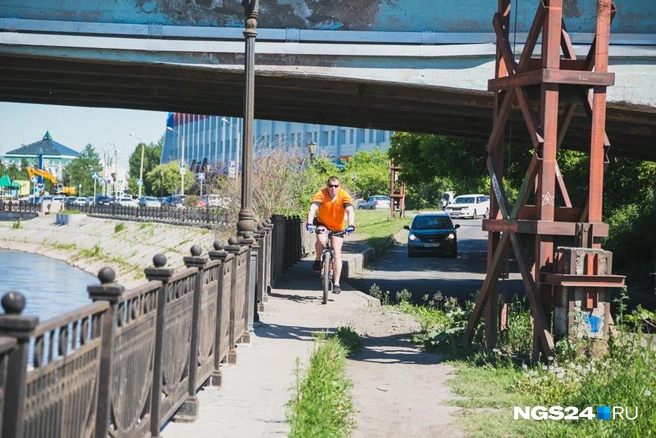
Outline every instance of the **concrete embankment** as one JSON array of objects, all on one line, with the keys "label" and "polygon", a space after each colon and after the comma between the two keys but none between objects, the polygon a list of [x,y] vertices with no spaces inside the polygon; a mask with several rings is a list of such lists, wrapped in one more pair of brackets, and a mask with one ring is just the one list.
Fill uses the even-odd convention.
[{"label": "concrete embankment", "polygon": [[117,282],[129,288],[145,280],[143,269],[152,266],[152,257],[158,253],[164,253],[168,260],[167,266],[174,268],[183,267],[183,257],[190,254],[189,250],[193,244],[199,244],[205,252],[211,249],[215,240],[226,242],[228,237],[236,234],[184,226],[176,226],[158,223],[124,221],[83,216],[79,221],[66,225],[57,225],[55,215],[43,215],[33,219],[18,221],[0,221],[0,248],[34,253],[61,260],[94,275],[104,266],[112,267],[117,273]]}]

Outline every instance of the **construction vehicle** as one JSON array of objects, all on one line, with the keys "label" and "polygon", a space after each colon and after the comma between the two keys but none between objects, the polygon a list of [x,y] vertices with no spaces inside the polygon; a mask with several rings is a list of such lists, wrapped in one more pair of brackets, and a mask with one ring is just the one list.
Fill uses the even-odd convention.
[{"label": "construction vehicle", "polygon": [[57,182],[57,178],[50,173],[42,169],[36,169],[28,166],[27,171],[30,180],[35,176],[40,176],[48,180],[52,183],[53,187],[56,187],[56,194],[71,196],[76,194],[76,190],[75,187],[69,187]]}]

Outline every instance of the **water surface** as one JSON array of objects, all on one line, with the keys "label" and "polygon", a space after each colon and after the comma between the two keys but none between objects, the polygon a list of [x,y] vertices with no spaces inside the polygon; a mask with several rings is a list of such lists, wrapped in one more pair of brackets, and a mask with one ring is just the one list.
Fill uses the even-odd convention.
[{"label": "water surface", "polygon": [[9,291],[19,291],[26,297],[26,307],[22,315],[37,316],[43,321],[50,319],[61,314],[91,303],[87,293],[87,286],[100,283],[96,277],[86,272],[60,261],[40,255],[25,252],[5,250],[0,249],[0,297]]}]

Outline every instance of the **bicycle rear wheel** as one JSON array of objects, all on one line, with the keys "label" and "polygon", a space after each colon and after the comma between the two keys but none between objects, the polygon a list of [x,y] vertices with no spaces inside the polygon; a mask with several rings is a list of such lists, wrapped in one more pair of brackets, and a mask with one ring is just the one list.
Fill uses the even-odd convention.
[{"label": "bicycle rear wheel", "polygon": [[322,281],[323,285],[323,290],[322,305],[327,303],[328,296],[331,286],[331,277],[330,273],[332,261],[332,254],[328,251],[324,256]]}]

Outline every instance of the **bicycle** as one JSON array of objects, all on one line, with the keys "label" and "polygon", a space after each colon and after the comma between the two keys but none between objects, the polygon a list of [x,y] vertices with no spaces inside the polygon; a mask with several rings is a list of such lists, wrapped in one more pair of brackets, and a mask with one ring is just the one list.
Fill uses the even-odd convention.
[{"label": "bicycle", "polygon": [[320,227],[313,231],[317,234],[328,233],[328,240],[321,253],[321,285],[323,289],[323,297],[320,304],[326,304],[328,301],[328,292],[332,292],[333,288],[333,260],[335,257],[335,252],[332,241],[334,236],[343,236],[346,231],[331,231],[326,228]]},{"label": "bicycle", "polygon": [[333,270],[334,250],[332,246],[332,236],[343,236],[346,232],[345,230],[334,232],[320,226],[313,231],[317,234],[327,233],[328,237],[327,242],[323,249],[320,260],[321,264],[321,268],[320,275],[323,292],[322,300],[322,304],[327,304],[328,297],[328,293],[333,290]]}]

